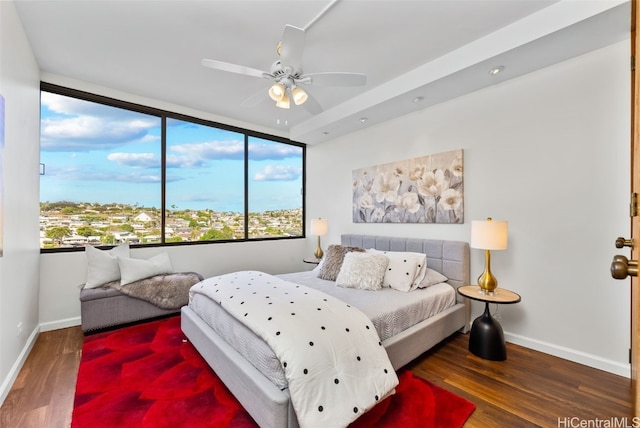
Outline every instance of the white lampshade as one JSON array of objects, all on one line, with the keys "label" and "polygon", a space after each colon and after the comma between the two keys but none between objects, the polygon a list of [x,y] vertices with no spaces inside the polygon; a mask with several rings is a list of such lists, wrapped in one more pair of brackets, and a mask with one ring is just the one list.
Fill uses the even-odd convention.
[{"label": "white lampshade", "polygon": [[503,250],[507,249],[508,233],[508,221],[497,221],[490,219],[479,221],[472,221],[470,246],[473,248],[489,250]]},{"label": "white lampshade", "polygon": [[286,93],[286,89],[282,83],[278,82],[277,82],[272,85],[268,91],[269,96],[276,102],[280,101],[284,97]]},{"label": "white lampshade", "polygon": [[308,98],[308,94],[301,88],[298,86],[294,86],[291,92],[293,100],[296,105],[300,105],[304,103]]},{"label": "white lampshade", "polygon": [[327,235],[328,231],[328,223],[326,219],[318,218],[316,219],[312,219],[311,222],[311,232],[310,230],[311,235],[322,236],[323,236]]},{"label": "white lampshade", "polygon": [[276,106],[280,108],[287,109],[291,108],[290,107],[290,101],[288,95],[285,93],[280,100],[276,102]]}]

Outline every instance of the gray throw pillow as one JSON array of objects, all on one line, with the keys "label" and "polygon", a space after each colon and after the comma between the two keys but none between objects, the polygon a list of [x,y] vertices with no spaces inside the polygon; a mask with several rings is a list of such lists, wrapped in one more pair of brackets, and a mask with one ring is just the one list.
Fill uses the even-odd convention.
[{"label": "gray throw pillow", "polygon": [[318,278],[333,281],[335,281],[337,277],[343,262],[345,254],[352,251],[365,252],[363,248],[338,245],[330,245],[325,253],[321,271],[318,275]]}]

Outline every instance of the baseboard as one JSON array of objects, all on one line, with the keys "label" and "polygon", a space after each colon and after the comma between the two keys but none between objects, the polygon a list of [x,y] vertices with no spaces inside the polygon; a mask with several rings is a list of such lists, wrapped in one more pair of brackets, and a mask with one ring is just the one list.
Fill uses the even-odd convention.
[{"label": "baseboard", "polygon": [[71,327],[81,325],[81,317],[74,317],[72,318],[64,319],[40,324],[40,331],[42,332],[54,330]]},{"label": "baseboard", "polygon": [[630,379],[630,365],[617,362],[568,348],[529,338],[508,332],[504,332],[504,336],[506,341],[561,358],[591,367],[625,377]]},{"label": "baseboard", "polygon": [[0,387],[0,406],[3,404],[24,364],[35,343],[40,331],[40,327],[36,326],[29,337],[17,359]]}]

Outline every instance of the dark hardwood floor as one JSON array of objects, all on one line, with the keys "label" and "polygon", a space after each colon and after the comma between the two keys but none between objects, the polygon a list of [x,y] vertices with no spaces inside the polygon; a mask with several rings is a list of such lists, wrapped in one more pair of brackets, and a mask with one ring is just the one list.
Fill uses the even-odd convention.
[{"label": "dark hardwood floor", "polygon": [[[514,427],[633,426],[631,403],[631,391],[629,379],[587,367],[515,345],[507,344],[508,360],[500,362],[481,360],[468,352],[468,335],[456,334],[408,365],[414,373],[473,402],[477,407],[464,427]],[[6,428],[56,428],[70,426],[75,384],[84,333],[78,327],[41,333],[8,396],[0,409],[0,426]]]}]

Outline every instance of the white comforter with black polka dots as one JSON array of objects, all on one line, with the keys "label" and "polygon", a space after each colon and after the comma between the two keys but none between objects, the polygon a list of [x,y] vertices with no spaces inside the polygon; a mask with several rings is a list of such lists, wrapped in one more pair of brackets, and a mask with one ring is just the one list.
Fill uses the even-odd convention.
[{"label": "white comforter with black polka dots", "polygon": [[204,294],[219,304],[229,313],[248,327],[269,344],[281,362],[288,384],[292,402],[301,427],[335,427],[346,426],[394,391],[398,379],[371,321],[359,310],[325,293],[257,271],[243,271],[209,278],[191,288],[190,300],[195,293]]}]

